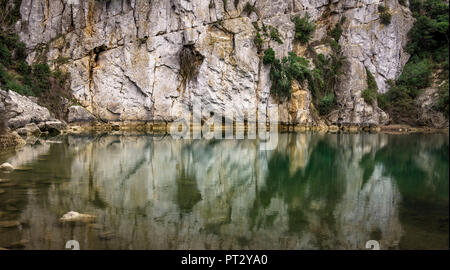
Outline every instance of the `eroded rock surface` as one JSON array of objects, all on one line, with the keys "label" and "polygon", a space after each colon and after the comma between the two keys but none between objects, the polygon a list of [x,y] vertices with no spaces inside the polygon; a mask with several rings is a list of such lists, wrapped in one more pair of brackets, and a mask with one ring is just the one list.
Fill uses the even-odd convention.
[{"label": "eroded rock surface", "polygon": [[[270,96],[269,67],[262,64],[253,40],[256,32],[252,22],[258,21],[278,29],[283,45],[270,40],[264,47],[272,47],[278,57],[282,57],[294,49],[294,28],[291,17],[297,14],[304,15],[307,11],[318,24],[311,44],[319,44],[314,48],[324,54],[331,49],[323,43],[328,31],[345,16],[340,44],[348,62],[336,93],[339,108],[326,120],[334,122],[381,124],[388,122],[388,116],[375,105],[371,106],[361,98],[361,93],[367,86],[365,69],[370,70],[378,84],[380,92],[386,92],[386,79],[397,79],[409,56],[402,50],[407,40],[406,36],[413,22],[409,9],[399,4],[397,0],[350,0],[334,1],[278,0],[249,0],[249,4],[255,4],[256,12],[249,14],[242,11],[247,1],[242,1],[235,7],[233,1],[209,0],[187,0],[127,1],[122,0],[102,1],[87,0],[67,1],[23,0],[20,11],[22,19],[16,25],[17,31],[31,53],[27,60],[32,63],[43,50],[52,66],[64,58],[70,60],[62,67],[71,73],[71,91],[82,107],[101,120],[110,121],[125,120],[156,120],[173,121],[180,106],[187,106],[191,108],[201,104],[223,112],[227,118],[234,109],[247,112],[249,118],[259,114],[265,115],[269,107],[275,102]],[[316,118],[310,106],[309,90],[301,87],[294,94],[294,103],[282,104],[279,109],[280,122],[310,125],[321,125],[321,120]],[[203,59],[196,80],[187,81],[180,73],[179,53],[185,45],[192,46]],[[392,24],[381,25],[377,7],[386,1],[392,14]],[[42,49],[42,44],[49,44],[48,49]]]}]

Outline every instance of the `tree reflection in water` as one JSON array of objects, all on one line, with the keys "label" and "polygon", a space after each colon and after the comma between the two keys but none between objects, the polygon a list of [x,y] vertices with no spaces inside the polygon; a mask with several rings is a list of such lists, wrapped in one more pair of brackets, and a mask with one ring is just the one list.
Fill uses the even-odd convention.
[{"label": "tree reflection in water", "polygon": [[[21,151],[0,156],[0,162],[9,161],[15,166],[29,168],[0,176],[9,181],[0,184],[5,193],[0,196],[0,220],[20,220],[25,225],[22,229],[0,228],[0,247],[25,239],[22,248],[37,249],[63,249],[66,240],[77,239],[83,249],[283,249],[364,249],[366,240],[379,240],[382,248],[448,248],[448,135],[324,134],[280,134],[278,147],[275,151],[261,152],[257,140],[177,140],[147,136],[117,136],[61,137],[61,143],[30,146]],[[70,210],[97,215],[96,225],[71,227],[61,226],[58,222],[59,217]]]}]

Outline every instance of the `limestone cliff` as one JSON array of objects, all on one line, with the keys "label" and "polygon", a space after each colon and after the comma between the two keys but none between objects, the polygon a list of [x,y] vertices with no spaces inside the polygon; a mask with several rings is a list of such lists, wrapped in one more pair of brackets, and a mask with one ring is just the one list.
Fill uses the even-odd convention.
[{"label": "limestone cliff", "polygon": [[[275,101],[270,95],[269,67],[263,64],[254,42],[256,30],[252,23],[256,21],[277,28],[283,45],[271,40],[262,46],[274,48],[277,57],[286,56],[290,50],[306,57],[306,46],[301,46],[294,41],[294,25],[291,19],[294,15],[310,14],[318,25],[309,46],[326,55],[331,48],[323,41],[337,22],[343,21],[343,34],[339,41],[347,61],[335,92],[339,108],[323,119],[318,119],[317,114],[311,105],[311,94],[307,86],[294,84],[291,100],[278,108],[281,122],[309,125],[338,122],[361,124],[385,124],[390,118],[375,105],[367,104],[361,96],[362,91],[367,88],[366,69],[374,75],[380,92],[386,92],[386,80],[398,78],[409,57],[403,49],[407,41],[407,34],[414,21],[407,6],[399,5],[398,0],[248,0],[256,12],[243,12],[248,1],[196,0],[115,0],[105,1],[83,0],[22,0],[20,9],[21,19],[15,24],[16,31],[27,47],[29,54],[27,61],[31,63],[44,55],[52,67],[59,66],[71,73],[70,89],[78,103],[99,119],[106,121],[173,121],[180,106],[207,105],[224,112],[226,117],[231,108],[264,114]],[[180,51],[187,47],[201,57],[198,74],[194,80],[186,80],[180,71]],[[388,26],[381,23],[378,8],[379,3],[387,4],[392,15],[392,21]]]}]

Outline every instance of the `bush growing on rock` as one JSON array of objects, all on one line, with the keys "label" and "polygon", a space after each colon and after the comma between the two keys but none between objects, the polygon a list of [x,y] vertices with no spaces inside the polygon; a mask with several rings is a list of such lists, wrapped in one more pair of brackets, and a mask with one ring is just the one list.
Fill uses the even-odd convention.
[{"label": "bush growing on rock", "polygon": [[279,32],[277,28],[270,26],[270,38],[274,41],[275,41],[280,44],[283,44],[283,41],[281,40]]},{"label": "bush growing on rock", "polygon": [[330,93],[322,98],[320,101],[318,108],[321,115],[326,115],[330,113],[335,103],[335,97],[333,93]]},{"label": "bush growing on rock", "polygon": [[378,93],[377,95],[378,87],[376,82],[371,72],[366,68],[367,85],[368,85],[366,89],[362,92],[362,96],[365,101],[366,102],[371,105],[374,105],[377,100]]},{"label": "bush growing on rock", "polygon": [[270,73],[270,77],[272,82],[271,90],[271,94],[275,96],[276,98],[281,99],[285,98],[289,99],[290,97],[292,86],[292,80],[294,79],[300,82],[302,82],[310,76],[310,72],[308,68],[309,62],[304,58],[297,56],[294,52],[289,52],[288,57],[284,57],[282,60],[276,59],[273,49],[269,48],[265,52],[263,59],[263,63],[271,65]]},{"label": "bush growing on rock", "polygon": [[310,21],[310,16],[307,12],[304,17],[295,16],[292,20],[294,22],[295,26],[295,40],[299,41],[300,43],[305,44],[309,42],[309,41],[312,37],[313,32],[315,31],[316,27],[315,23],[312,21]]}]

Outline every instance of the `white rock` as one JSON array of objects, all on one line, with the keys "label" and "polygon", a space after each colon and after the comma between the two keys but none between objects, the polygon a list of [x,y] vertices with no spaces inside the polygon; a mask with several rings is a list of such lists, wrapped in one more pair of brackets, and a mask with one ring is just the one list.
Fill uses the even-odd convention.
[{"label": "white rock", "polygon": [[67,213],[60,218],[60,222],[64,223],[69,222],[73,222],[90,223],[95,221],[96,217],[92,215],[85,214],[81,214],[77,212],[71,211]]},{"label": "white rock", "polygon": [[0,165],[0,170],[3,171],[10,172],[14,170],[15,168],[9,163],[4,163]]}]

